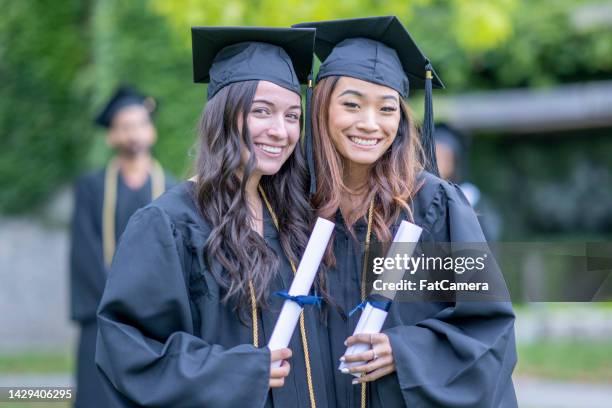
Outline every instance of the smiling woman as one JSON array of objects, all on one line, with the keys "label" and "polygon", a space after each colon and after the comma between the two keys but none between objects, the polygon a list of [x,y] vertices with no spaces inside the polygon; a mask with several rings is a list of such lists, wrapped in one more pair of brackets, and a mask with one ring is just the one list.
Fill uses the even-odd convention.
[{"label": "smiling woman", "polygon": [[[300,149],[295,149],[300,133],[300,96],[294,92],[268,81],[253,80],[232,83],[222,88],[210,99],[203,112],[199,132],[201,141],[197,169],[196,192],[199,206],[205,218],[213,225],[219,225],[218,229],[211,232],[207,245],[207,259],[220,258],[226,269],[224,276],[219,276],[220,282],[227,282],[225,300],[239,295],[241,300],[237,307],[242,313],[249,304],[251,294],[247,291],[248,279],[240,269],[239,265],[253,271],[251,278],[257,283],[254,288],[256,299],[265,305],[270,283],[276,277],[278,265],[263,243],[252,235],[263,230],[262,204],[258,192],[258,185],[272,198],[278,195],[277,188],[287,191],[287,214],[291,213],[291,217],[283,226],[296,232],[298,239],[304,239],[304,232],[307,228],[305,211],[307,202],[297,188],[305,174],[304,158]],[[282,236],[288,251],[298,260],[295,243],[290,242],[288,237]]]},{"label": "smiling woman", "polygon": [[295,93],[268,81],[260,81],[251,105],[250,111],[247,117],[247,123],[250,137],[243,149],[243,160],[247,162],[251,151],[250,144],[255,148],[256,164],[255,173],[259,175],[272,175],[278,172],[281,166],[291,155],[299,139],[301,127],[301,113],[300,96]]},{"label": "smiling woman", "polygon": [[398,92],[390,88],[349,77],[340,77],[330,98],[329,113],[329,127],[332,131],[331,138],[340,154],[349,161],[356,164],[370,165],[377,161],[394,141],[398,130],[400,113],[399,106],[399,97]]},{"label": "smiling woman", "polygon": [[[342,208],[348,226],[353,225],[367,210],[372,197],[379,196],[384,201],[400,204],[395,210],[373,221],[373,230],[384,240],[390,240],[391,236],[386,225],[386,220],[397,217],[402,206],[406,207],[406,201],[401,197],[410,197],[415,189],[415,176],[423,169],[422,158],[423,154],[410,111],[395,89],[347,76],[332,76],[321,79],[315,89],[313,100],[313,110],[316,114],[313,119],[314,152],[319,174],[328,174],[332,176],[317,178],[317,191],[312,201],[320,216],[333,218],[338,208]],[[370,171],[376,178],[367,178]],[[353,196],[359,196],[359,200],[354,200]]]},{"label": "smiling woman", "polygon": [[[312,123],[316,174],[316,191],[313,201],[317,215],[334,219],[337,225],[333,248],[327,260],[326,283],[335,307],[327,308],[327,343],[332,367],[337,367],[338,360],[353,364],[341,371],[334,369],[332,384],[337,408],[372,407],[514,407],[516,403],[511,375],[516,359],[514,340],[514,317],[510,304],[501,302],[383,302],[368,298],[368,255],[371,241],[388,244],[402,221],[407,220],[422,228],[421,242],[484,242],[484,237],[472,208],[457,187],[438,178],[433,153],[431,91],[433,86],[441,84],[430,64],[397,18],[392,16],[306,23],[295,26],[317,28],[315,50],[322,62],[314,91]],[[359,316],[349,312],[365,302],[389,312],[381,333],[351,335],[355,330]],[[426,116],[420,139],[404,101],[409,95],[409,86],[425,88]],[[347,346],[366,342],[370,349],[362,353],[346,355]],[[486,270],[492,274],[500,271]]]},{"label": "smiling woman", "polygon": [[[199,129],[199,151],[193,181],[184,182],[132,217],[116,254],[98,314],[100,325],[96,360],[115,406],[170,406],[259,407],[328,406],[321,358],[310,358],[309,351],[320,350],[314,311],[304,309],[299,336],[293,336],[287,349],[271,350],[266,346],[284,299],[272,297],[270,293],[287,289],[306,242],[310,217],[305,191],[306,161],[297,146],[301,128],[300,83],[305,81],[311,67],[314,30],[214,27],[193,27],[194,81],[208,83],[208,102],[203,112]],[[271,367],[272,362],[282,362],[280,367]]]}]

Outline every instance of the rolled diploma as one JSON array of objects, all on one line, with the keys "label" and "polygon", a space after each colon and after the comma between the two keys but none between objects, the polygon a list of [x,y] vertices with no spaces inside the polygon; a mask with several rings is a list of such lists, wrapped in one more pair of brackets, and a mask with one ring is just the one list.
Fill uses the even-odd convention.
[{"label": "rolled diploma", "polygon": [[[361,315],[353,334],[372,334],[380,332],[388,313],[385,311],[374,307],[369,303],[367,303]],[[408,255],[411,257],[421,235],[422,229],[416,225],[406,221],[402,221],[394,238],[393,243],[404,244],[409,243],[413,244],[408,247]],[[364,343],[356,343],[347,348],[344,355],[350,355],[362,353],[370,349],[370,344]],[[387,282],[398,282],[402,279],[404,271],[392,270],[384,273]],[[395,291],[380,291],[374,292],[382,295],[389,300],[393,300],[395,296]],[[364,364],[363,362],[355,362],[349,363],[341,362],[338,370]],[[395,253],[399,253],[400,249],[396,246],[392,244],[387,254],[387,257],[395,257]],[[359,377],[361,373],[353,373],[354,376]]]},{"label": "rolled diploma", "polygon": [[[326,249],[335,225],[333,222],[322,218],[318,218],[310,237],[288,293],[293,296],[308,295],[312,285],[321,261]],[[295,302],[291,300],[285,300],[280,314],[275,326],[268,345],[269,350],[276,350],[287,347],[297,324],[302,308]],[[277,361],[272,364],[272,368],[280,367],[281,361]]]}]

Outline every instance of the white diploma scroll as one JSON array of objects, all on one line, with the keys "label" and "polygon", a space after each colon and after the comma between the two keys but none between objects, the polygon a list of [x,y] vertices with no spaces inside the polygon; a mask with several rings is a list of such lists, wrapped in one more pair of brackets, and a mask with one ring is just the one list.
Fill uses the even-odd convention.
[{"label": "white diploma scroll", "polygon": [[[387,258],[393,258],[398,254],[402,255],[406,254],[411,257],[418,242],[422,231],[422,229],[416,225],[406,221],[402,221],[387,254]],[[368,302],[364,308],[353,334],[372,334],[380,332],[387,316],[387,312],[374,307]],[[405,270],[397,269],[385,271],[381,278],[385,282],[400,282],[404,275]],[[345,355],[349,355],[358,354],[367,351],[371,348],[371,344],[361,343],[356,343],[346,349]],[[395,291],[388,290],[372,291],[373,294],[378,294],[391,301],[395,298]],[[354,362],[350,363],[340,362],[339,370],[365,364],[365,362]],[[354,376],[359,377],[361,373],[353,373]]]},{"label": "white diploma scroll", "polygon": [[[310,237],[288,293],[292,296],[304,296],[309,294],[310,290],[334,228],[335,224],[328,220],[322,218],[318,218]],[[276,350],[287,347],[297,325],[302,308],[299,304],[291,300],[285,300],[280,314],[275,326],[268,345],[269,350]],[[272,364],[272,368],[280,367],[281,361],[277,361]]]}]

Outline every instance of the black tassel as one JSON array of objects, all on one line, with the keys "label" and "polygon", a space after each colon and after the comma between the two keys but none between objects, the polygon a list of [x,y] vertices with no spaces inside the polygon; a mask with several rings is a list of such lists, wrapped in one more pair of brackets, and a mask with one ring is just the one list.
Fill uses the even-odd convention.
[{"label": "black tassel", "polygon": [[434,119],[432,95],[432,85],[433,73],[431,65],[428,60],[425,68],[426,72],[425,83],[425,103],[424,118],[421,139],[425,155],[425,169],[438,177],[439,175],[435,152],[435,146],[434,133],[435,129],[434,124]]},{"label": "black tassel", "polygon": [[312,123],[311,110],[313,86],[312,85],[312,71],[308,77],[308,83],[306,91],[306,109],[305,132],[305,150],[310,180],[309,191],[310,198],[316,193],[316,175],[314,159],[314,151],[312,131]]}]

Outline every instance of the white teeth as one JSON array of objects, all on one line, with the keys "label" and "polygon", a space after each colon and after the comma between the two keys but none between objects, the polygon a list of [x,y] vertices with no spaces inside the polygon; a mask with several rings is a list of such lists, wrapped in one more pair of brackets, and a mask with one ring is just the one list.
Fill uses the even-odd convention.
[{"label": "white teeth", "polygon": [[377,144],[379,140],[375,139],[364,139],[356,137],[350,137],[350,140],[357,144],[367,146],[372,146]]},{"label": "white teeth", "polygon": [[257,144],[258,147],[267,152],[275,154],[280,153],[282,149],[281,147],[278,147],[261,144]]}]

